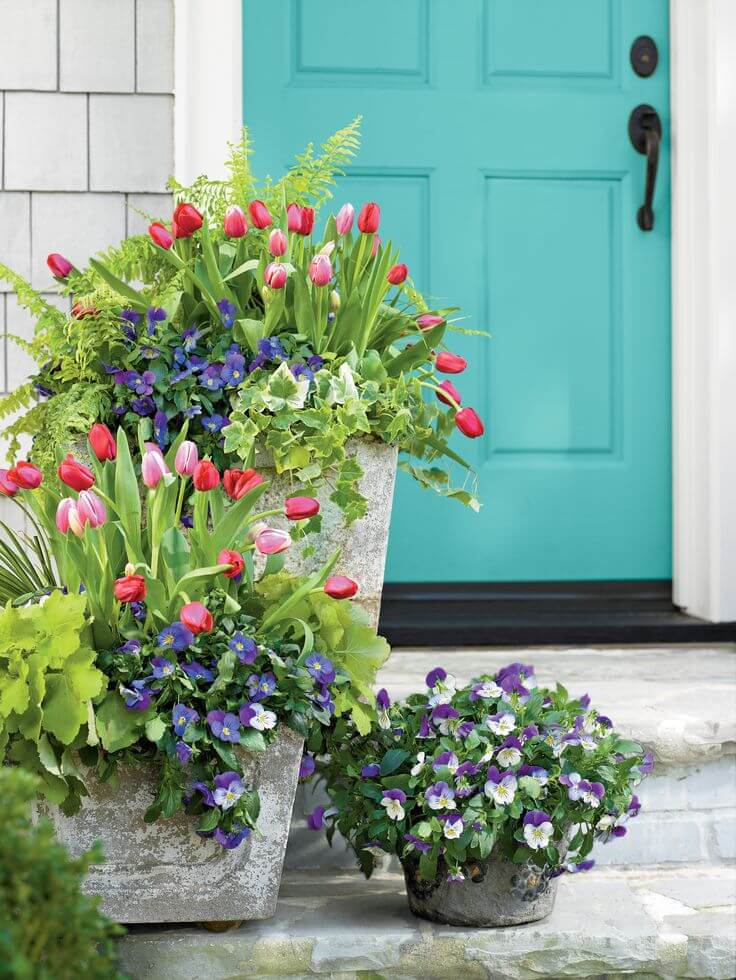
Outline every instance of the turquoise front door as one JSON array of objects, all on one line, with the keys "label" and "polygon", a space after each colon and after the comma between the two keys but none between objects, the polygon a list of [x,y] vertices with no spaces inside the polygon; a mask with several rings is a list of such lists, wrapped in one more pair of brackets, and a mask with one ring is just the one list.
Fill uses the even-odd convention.
[{"label": "turquoise front door", "polygon": [[[454,445],[478,470],[483,507],[479,516],[420,489],[402,475],[398,479],[387,574],[388,581],[506,581],[670,578],[671,570],[668,0],[385,0],[330,2],[326,0],[244,1],[244,115],[256,142],[255,166],[260,173],[278,173],[309,140],[321,140],[359,113],[363,116],[363,149],[336,192],[335,206],[375,199],[382,205],[382,235],[399,244],[416,282],[438,305],[461,305],[469,327],[489,330],[490,339],[449,334],[449,346],[469,359],[470,368],[455,380],[465,404],[474,406],[487,422],[486,436],[471,443],[458,434]],[[663,133],[652,231],[641,231],[635,218],[644,196],[646,159],[633,148],[626,131],[630,112],[644,102],[661,116]],[[660,62],[651,77],[639,77],[629,64],[630,45],[641,34],[655,38]]]}]

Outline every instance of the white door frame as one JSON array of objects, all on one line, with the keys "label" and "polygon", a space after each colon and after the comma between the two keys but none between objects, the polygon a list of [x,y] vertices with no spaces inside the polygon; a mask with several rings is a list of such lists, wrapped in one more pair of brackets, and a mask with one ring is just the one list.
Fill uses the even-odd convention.
[{"label": "white door frame", "polygon": [[[672,175],[672,315],[673,591],[675,603],[691,614],[713,621],[736,621],[736,182],[736,3],[732,0],[670,0]],[[242,0],[176,0],[175,164],[177,177],[185,182],[206,171],[211,177],[223,176],[224,142],[237,139],[242,119]]]}]

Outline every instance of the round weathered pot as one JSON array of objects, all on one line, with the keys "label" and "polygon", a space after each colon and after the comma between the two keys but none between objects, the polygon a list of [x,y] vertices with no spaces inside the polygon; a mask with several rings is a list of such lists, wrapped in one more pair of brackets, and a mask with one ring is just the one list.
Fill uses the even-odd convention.
[{"label": "round weathered pot", "polygon": [[[354,600],[368,612],[373,626],[377,626],[380,609],[397,461],[397,449],[372,438],[356,438],[349,441],[346,448],[347,454],[356,459],[363,471],[359,484],[360,491],[367,501],[366,516],[346,526],[343,511],[329,498],[333,488],[325,482],[313,494],[320,501],[321,533],[309,536],[291,547],[286,553],[285,568],[296,575],[310,574],[320,568],[337,549],[341,549],[341,555],[333,574],[344,574],[358,582],[360,591]],[[265,454],[256,454],[256,467],[271,483],[257,509],[281,508],[286,497],[305,494],[304,488],[286,474],[277,474]],[[273,517],[268,523],[288,529],[290,521]],[[303,555],[304,549],[310,549],[310,553]]]},{"label": "round weathered pot", "polygon": [[441,870],[434,881],[426,882],[418,877],[418,864],[408,864],[403,867],[410,910],[416,915],[432,921],[458,926],[486,928],[517,925],[542,919],[551,913],[556,896],[557,880],[548,878],[533,864],[518,865],[503,859],[494,858],[472,865],[464,881],[447,881],[446,870]]},{"label": "round weathered pot", "polygon": [[275,912],[304,739],[283,726],[277,737],[262,754],[239,750],[246,778],[258,789],[261,805],[256,832],[232,851],[196,834],[197,819],[180,811],[171,819],[145,823],[143,815],[155,796],[157,773],[151,764],[120,767],[117,787],[90,779],[80,812],[67,817],[57,808],[40,803],[38,810],[52,819],[57,835],[75,857],[89,848],[98,839],[103,845],[106,863],[92,866],[83,886],[86,892],[101,896],[101,910],[119,923],[210,922],[269,918]]}]

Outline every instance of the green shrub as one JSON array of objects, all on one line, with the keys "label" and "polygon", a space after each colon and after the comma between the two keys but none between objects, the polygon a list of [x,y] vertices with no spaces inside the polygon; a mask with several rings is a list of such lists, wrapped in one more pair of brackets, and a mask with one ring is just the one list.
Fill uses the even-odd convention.
[{"label": "green shrub", "polygon": [[44,819],[33,825],[30,816],[30,802],[37,793],[37,778],[18,769],[5,768],[0,771],[0,794],[4,810],[3,832],[0,836],[0,978],[6,980],[78,980],[105,980],[122,977],[116,969],[113,938],[123,930],[99,913],[96,898],[85,896],[81,890],[81,883],[90,865],[102,860],[101,850],[95,848],[73,861],[63,846],[55,839],[51,823]]}]

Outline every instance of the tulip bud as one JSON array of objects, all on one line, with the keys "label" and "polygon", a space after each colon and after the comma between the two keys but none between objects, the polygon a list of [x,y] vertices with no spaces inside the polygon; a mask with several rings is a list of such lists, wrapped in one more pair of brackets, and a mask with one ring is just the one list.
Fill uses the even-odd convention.
[{"label": "tulip bud", "polygon": [[336,246],[336,243],[331,240],[325,243],[319,250],[317,254],[325,256],[330,257]]},{"label": "tulip bud", "polygon": [[435,369],[441,373],[456,374],[462,373],[467,367],[467,360],[460,356],[450,352],[440,352],[435,359]]},{"label": "tulip bud", "polygon": [[156,488],[164,475],[168,474],[169,470],[160,451],[156,451],[148,449],[144,454],[142,459],[141,470],[142,478],[145,485],[150,489]]},{"label": "tulip bud", "polygon": [[233,238],[239,238],[244,236],[248,229],[248,223],[243,211],[238,205],[232,205],[226,209],[223,226],[226,236]]},{"label": "tulip bud", "polygon": [[254,226],[259,229],[264,229],[270,226],[273,222],[272,216],[264,203],[258,199],[250,203],[248,208],[251,220]]},{"label": "tulip bud", "polygon": [[7,469],[0,469],[0,495],[11,497],[14,497],[17,493],[19,488],[9,477]]},{"label": "tulip bud", "polygon": [[174,464],[176,472],[181,476],[191,476],[193,473],[198,461],[198,451],[196,445],[192,441],[186,440],[182,442],[177,450]]},{"label": "tulip bud", "polygon": [[296,521],[304,520],[314,516],[320,511],[320,505],[317,500],[309,497],[299,497],[286,498],[284,509],[285,515],[289,520]]},{"label": "tulip bud", "polygon": [[375,233],[378,229],[380,221],[380,209],[378,204],[374,202],[367,202],[361,209],[358,219],[358,227],[361,232],[370,234]]},{"label": "tulip bud", "polygon": [[203,492],[207,492],[217,487],[220,481],[220,476],[218,471],[214,464],[209,460],[205,459],[198,462],[195,466],[193,472],[193,483],[196,490]]},{"label": "tulip bud", "polygon": [[225,491],[229,498],[236,501],[240,499],[253,488],[264,482],[264,477],[252,468],[244,471],[236,469],[229,469],[225,471],[223,478],[223,484]]},{"label": "tulip bud", "polygon": [[64,279],[68,277],[73,268],[72,264],[63,256],[58,253],[50,253],[47,258],[47,265],[55,278]]},{"label": "tulip bud", "polygon": [[91,427],[88,437],[92,449],[97,459],[101,462],[115,460],[117,453],[117,447],[115,439],[107,426],[103,423],[96,423]]},{"label": "tulip bud", "polygon": [[328,284],[332,277],[332,267],[330,257],[319,253],[313,257],[309,267],[309,276],[313,283],[318,286],[323,286]]},{"label": "tulip bud", "polygon": [[224,549],[219,552],[217,559],[217,564],[230,564],[230,569],[222,573],[226,578],[237,579],[242,575],[244,568],[244,560],[242,554],[232,550]]},{"label": "tulip bud", "polygon": [[371,251],[371,256],[375,257],[382,242],[380,236],[376,234],[373,238],[372,246]]},{"label": "tulip bud", "polygon": [[107,519],[107,512],[105,506],[102,501],[93,491],[88,490],[80,492],[76,504],[76,508],[80,519],[83,524],[89,523],[92,528],[96,528],[104,524]]},{"label": "tulip bud", "polygon": [[36,489],[43,482],[43,476],[39,468],[30,462],[22,460],[15,464],[7,473],[6,480],[17,488],[27,490]]},{"label": "tulip bud", "polygon": [[196,601],[189,603],[182,607],[179,618],[182,623],[195,635],[202,633],[210,632],[213,628],[213,618],[211,612],[201,603]]},{"label": "tulip bud", "polygon": [[346,203],[340,209],[336,217],[336,229],[338,234],[342,236],[348,234],[352,229],[354,217],[354,209],[351,203]]},{"label": "tulip bud", "polygon": [[289,232],[294,232],[299,233],[301,226],[301,208],[295,203],[290,203],[287,208],[287,227]]},{"label": "tulip bud", "polygon": [[437,398],[442,402],[453,407],[456,405],[460,405],[462,401],[460,394],[454,386],[448,379],[440,383],[438,387],[448,394],[449,398],[437,391],[436,394]]},{"label": "tulip bud", "polygon": [[161,248],[167,250],[171,248],[173,244],[174,238],[165,226],[159,222],[153,222],[148,227],[148,233],[154,243]]},{"label": "tulip bud", "polygon": [[175,238],[187,238],[192,236],[194,232],[201,228],[203,223],[203,219],[201,213],[193,205],[186,203],[181,203],[175,208],[172,220],[172,229]]},{"label": "tulip bud", "polygon": [[417,325],[422,330],[426,330],[445,322],[443,317],[431,314],[421,314],[416,321]]},{"label": "tulip bud", "polygon": [[455,416],[455,423],[458,429],[465,435],[470,438],[476,438],[483,435],[485,430],[482,421],[474,409],[468,407],[458,411]]},{"label": "tulip bud", "polygon": [[286,236],[280,228],[274,228],[269,235],[268,246],[269,252],[276,257],[282,256],[286,253],[288,245]]},{"label": "tulip bud", "polygon": [[260,554],[267,555],[276,554],[288,549],[292,542],[290,534],[284,531],[267,527],[259,531],[255,538],[255,545]]},{"label": "tulip bud", "polygon": [[125,576],[114,581],[114,594],[117,600],[122,603],[139,602],[145,600],[147,592],[146,580],[143,576],[133,573],[126,568]]},{"label": "tulip bud", "polygon": [[395,265],[390,268],[387,277],[388,282],[393,285],[400,285],[405,281],[408,275],[408,268],[406,264],[401,263]]},{"label": "tulip bud", "polygon": [[284,265],[274,262],[268,264],[264,270],[264,281],[266,285],[273,289],[280,289],[284,287],[287,277],[287,271]]},{"label": "tulip bud", "polygon": [[338,291],[334,289],[330,291],[329,298],[329,302],[330,310],[336,313],[340,308],[341,300],[340,295]]},{"label": "tulip bud", "polygon": [[92,470],[83,464],[74,459],[72,454],[68,453],[57,469],[57,474],[60,480],[67,485],[78,492],[89,489],[94,484],[95,480]]},{"label": "tulip bud", "polygon": [[62,533],[66,534],[69,529],[69,513],[71,509],[75,507],[75,501],[71,498],[63,498],[58,504],[56,512],[55,521],[57,529]]},{"label": "tulip bud", "polygon": [[344,599],[351,598],[356,595],[359,589],[358,584],[353,580],[345,576],[338,575],[329,577],[326,581],[324,587],[324,592],[329,596],[336,599]]}]

